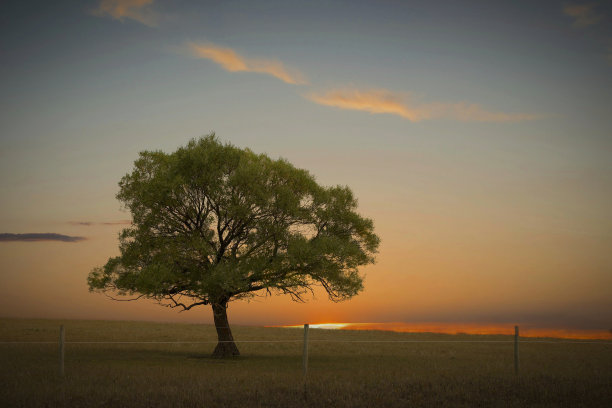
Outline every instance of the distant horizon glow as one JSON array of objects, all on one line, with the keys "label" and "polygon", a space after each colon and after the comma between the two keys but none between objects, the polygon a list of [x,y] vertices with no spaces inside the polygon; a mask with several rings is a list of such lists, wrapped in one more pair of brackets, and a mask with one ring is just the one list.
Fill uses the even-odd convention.
[{"label": "distant horizon glow", "polygon": [[[390,322],[386,323],[323,323],[309,324],[309,328],[333,330],[351,330],[364,331],[368,330],[389,331],[404,333],[431,333],[456,335],[460,334],[479,335],[514,335],[514,325],[492,324],[425,322],[412,323],[398,322]],[[519,337],[542,338],[588,339],[597,340],[612,340],[612,331],[570,329],[540,328],[529,326],[519,326]],[[304,325],[283,325],[279,326],[264,326],[267,327],[298,328],[303,328]]]},{"label": "distant horizon glow", "polygon": [[[341,329],[347,326],[351,325],[351,323],[320,323],[316,324],[309,324],[309,328],[325,329],[329,329],[334,330]],[[274,327],[295,328],[301,328],[305,326],[303,325],[288,325],[284,326],[265,326],[268,327]]]}]

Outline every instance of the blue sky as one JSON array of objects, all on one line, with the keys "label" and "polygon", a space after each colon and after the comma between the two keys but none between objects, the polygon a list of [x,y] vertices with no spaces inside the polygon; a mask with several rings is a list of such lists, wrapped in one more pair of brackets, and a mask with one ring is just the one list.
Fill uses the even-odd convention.
[{"label": "blue sky", "polygon": [[[2,301],[6,315],[88,317],[176,318],[153,305],[134,306],[116,305],[86,292],[85,275],[117,252],[116,234],[128,217],[114,197],[119,179],[128,172],[139,151],[152,148],[170,152],[193,138],[215,131],[222,140],[287,160],[312,172],[321,183],[350,185],[359,199],[362,213],[372,218],[383,241],[377,264],[366,269],[366,291],[353,300],[336,306],[319,299],[303,307],[278,298],[237,306],[232,318],[239,322],[282,323],[297,319],[368,320],[372,321],[425,320],[555,321],[557,325],[610,328],[612,305],[606,290],[612,283],[611,235],[612,227],[612,120],[612,9],[603,2],[392,1],[370,2],[225,1],[221,2],[122,0],[107,1],[3,2],[1,10],[0,63],[0,233],[54,233],[88,238],[78,242],[0,242],[0,284],[17,290]],[[24,311],[10,307],[18,299],[29,299],[32,307]],[[82,304],[80,313],[69,305]]]}]

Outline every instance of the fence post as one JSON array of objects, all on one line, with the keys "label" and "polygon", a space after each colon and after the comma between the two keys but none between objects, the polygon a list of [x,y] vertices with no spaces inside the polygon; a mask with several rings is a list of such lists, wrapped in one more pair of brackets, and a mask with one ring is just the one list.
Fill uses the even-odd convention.
[{"label": "fence post", "polygon": [[519,337],[519,326],[515,326],[514,347],[514,364],[515,374],[518,375],[519,373],[519,347],[518,343]]},{"label": "fence post", "polygon": [[309,324],[304,324],[304,331],[303,352],[303,373],[304,379],[306,378],[308,369],[308,340]]},{"label": "fence post", "polygon": [[303,353],[303,380],[302,384],[303,390],[303,397],[306,402],[308,399],[308,384],[307,380],[308,362],[308,340],[309,324],[304,324],[304,330]]},{"label": "fence post", "polygon": [[60,324],[59,346],[59,370],[60,376],[64,376],[65,372],[64,365],[65,343],[65,333],[64,326]]}]

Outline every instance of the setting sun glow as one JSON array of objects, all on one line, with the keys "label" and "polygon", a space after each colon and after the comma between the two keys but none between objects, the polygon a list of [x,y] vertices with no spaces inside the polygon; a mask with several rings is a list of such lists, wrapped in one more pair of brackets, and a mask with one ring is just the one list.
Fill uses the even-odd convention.
[{"label": "setting sun glow", "polygon": [[[310,328],[328,329],[337,330],[371,330],[390,331],[408,333],[429,333],[452,334],[489,335],[514,335],[514,326],[510,324],[506,325],[494,324],[487,325],[481,324],[443,323],[439,322],[425,323],[421,322],[417,323],[409,323],[394,322],[390,323],[327,323],[309,324]],[[526,327],[520,329],[520,337],[526,337],[580,339],[589,339],[612,340],[612,332],[600,330],[554,329],[547,329]],[[287,328],[302,328],[304,325],[288,325],[279,327]]]}]

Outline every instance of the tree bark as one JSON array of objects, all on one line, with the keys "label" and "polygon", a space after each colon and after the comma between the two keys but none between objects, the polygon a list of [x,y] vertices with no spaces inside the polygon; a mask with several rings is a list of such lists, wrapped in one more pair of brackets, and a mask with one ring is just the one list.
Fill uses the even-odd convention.
[{"label": "tree bark", "polygon": [[229,324],[227,316],[227,302],[222,302],[220,303],[213,303],[212,306],[215,326],[218,337],[218,343],[212,355],[213,358],[227,358],[241,355],[235,343]]}]

